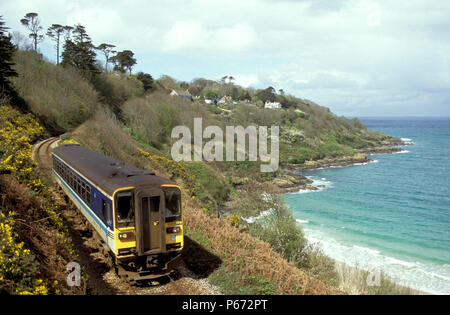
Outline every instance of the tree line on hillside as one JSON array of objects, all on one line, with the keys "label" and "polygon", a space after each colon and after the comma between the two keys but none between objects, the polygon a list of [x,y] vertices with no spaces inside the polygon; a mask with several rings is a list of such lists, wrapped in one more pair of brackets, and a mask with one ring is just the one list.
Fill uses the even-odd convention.
[{"label": "tree line on hillside", "polygon": [[[111,89],[106,87],[105,80],[99,79],[99,74],[117,73],[131,75],[133,67],[138,63],[131,50],[117,51],[115,45],[107,43],[102,43],[98,46],[94,45],[84,26],[79,24],[73,26],[57,24],[53,24],[45,30],[37,13],[30,12],[26,14],[20,21],[29,32],[28,36],[32,43],[27,49],[37,52],[39,45],[46,37],[55,43],[56,65],[65,67],[70,66],[75,68],[86,78],[90,81],[105,99],[111,98],[108,94]],[[283,89],[276,90],[272,86],[262,89],[244,88],[234,83],[236,79],[230,75],[223,76],[217,81],[200,78],[195,79],[190,82],[178,81],[166,75],[155,81],[149,73],[137,72],[136,77],[142,84],[145,92],[149,92],[160,87],[166,90],[172,89],[186,91],[197,98],[218,99],[225,96],[230,98],[234,101],[248,102],[258,107],[264,107],[265,102],[279,102],[283,108],[289,108],[305,110],[310,104],[301,99],[286,94]],[[25,40],[18,32],[14,32],[12,36],[16,45],[15,49],[19,49],[20,44]],[[103,63],[97,60],[98,55],[104,58]],[[119,110],[119,104],[114,104],[115,111]],[[10,39],[11,35],[5,35]]]},{"label": "tree line on hillside", "polygon": [[[84,26],[79,24],[73,26],[57,24],[53,24],[45,30],[41,25],[41,21],[37,13],[29,12],[20,20],[21,24],[29,31],[28,37],[31,39],[33,51],[38,52],[38,45],[43,41],[46,36],[55,43],[56,55],[56,64],[64,66],[72,66],[79,70],[84,76],[94,82],[96,77],[100,72],[109,73],[110,71],[109,65],[112,65],[112,71],[123,74],[127,73],[131,74],[133,68],[137,63],[134,53],[130,50],[117,51],[115,45],[107,43],[102,43],[98,46],[94,45]],[[143,79],[144,89],[148,90],[153,87],[153,79],[150,74],[140,72],[137,79]],[[104,66],[97,63],[97,54],[101,54],[104,58]],[[23,39],[16,31],[17,43],[17,47]]]}]

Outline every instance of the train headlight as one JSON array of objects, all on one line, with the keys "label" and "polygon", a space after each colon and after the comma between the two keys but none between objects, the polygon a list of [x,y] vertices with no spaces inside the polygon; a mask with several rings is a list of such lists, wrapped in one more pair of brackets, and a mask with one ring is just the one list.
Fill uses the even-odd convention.
[{"label": "train headlight", "polygon": [[168,227],[167,229],[167,233],[171,234],[174,233],[178,233],[182,230],[181,229],[179,226],[176,226],[172,227]]},{"label": "train headlight", "polygon": [[134,233],[132,232],[122,232],[124,233],[119,233],[118,235],[120,240],[129,240],[134,238]]}]

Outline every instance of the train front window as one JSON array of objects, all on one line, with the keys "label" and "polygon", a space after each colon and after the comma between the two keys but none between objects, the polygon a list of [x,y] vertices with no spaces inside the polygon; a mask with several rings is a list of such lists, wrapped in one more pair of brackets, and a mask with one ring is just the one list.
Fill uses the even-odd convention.
[{"label": "train front window", "polygon": [[181,197],[179,189],[175,188],[172,188],[168,189],[164,189],[165,193],[166,215],[166,222],[169,222],[181,220]]},{"label": "train front window", "polygon": [[131,191],[124,192],[118,192],[116,196],[117,196],[116,211],[116,219],[117,227],[125,227],[134,226],[134,210],[133,195]]}]

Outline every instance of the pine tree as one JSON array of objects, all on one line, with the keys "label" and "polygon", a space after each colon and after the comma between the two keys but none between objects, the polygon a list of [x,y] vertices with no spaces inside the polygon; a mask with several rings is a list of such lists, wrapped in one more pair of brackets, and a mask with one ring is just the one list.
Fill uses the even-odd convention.
[{"label": "pine tree", "polygon": [[11,61],[15,48],[11,41],[11,37],[6,34],[7,27],[4,26],[3,18],[4,17],[0,16],[0,91],[7,91],[11,90],[10,83],[8,78],[19,75],[12,67],[15,64]]},{"label": "pine tree", "polygon": [[124,73],[128,70],[131,75],[132,67],[137,63],[135,58],[133,58],[135,54],[131,51],[129,50],[125,50],[121,52],[118,52],[116,56],[112,57],[111,60],[115,64],[114,71],[118,71],[119,72]]},{"label": "pine tree", "polygon": [[44,37],[44,36],[38,33],[42,31],[43,28],[40,25],[40,19],[38,18],[38,14],[36,13],[30,12],[32,13],[27,13],[24,18],[19,21],[31,32],[29,36],[32,40],[34,45],[34,49],[37,53],[37,46],[39,42],[43,41]]},{"label": "pine tree", "polygon": [[76,25],[72,31],[73,39],[67,39],[64,45],[64,51],[62,55],[62,65],[65,66],[70,65],[78,69],[86,78],[91,79],[99,74],[99,70],[96,65],[96,58],[95,47],[92,43],[91,38],[87,34],[85,28],[81,25]]},{"label": "pine tree", "polygon": [[110,61],[109,55],[112,53],[116,53],[116,51],[112,49],[116,47],[115,45],[114,45],[103,43],[97,47],[96,48],[96,49],[101,51],[104,54],[105,58],[105,72],[108,73],[108,64]]},{"label": "pine tree", "polygon": [[52,24],[52,26],[48,28],[46,35],[50,37],[51,39],[55,41],[56,45],[57,55],[57,65],[59,64],[60,50],[60,40],[61,36],[64,32],[64,28],[62,25],[56,24]]}]

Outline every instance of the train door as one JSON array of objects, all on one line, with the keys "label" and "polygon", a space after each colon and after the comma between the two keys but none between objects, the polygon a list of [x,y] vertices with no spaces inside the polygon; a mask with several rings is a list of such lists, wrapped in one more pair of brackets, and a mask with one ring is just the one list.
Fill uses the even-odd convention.
[{"label": "train door", "polygon": [[162,190],[145,190],[136,192],[137,199],[136,206],[136,222],[137,250],[140,255],[159,253],[163,249],[164,235],[164,228],[165,224],[161,209],[163,209],[164,197]]}]

